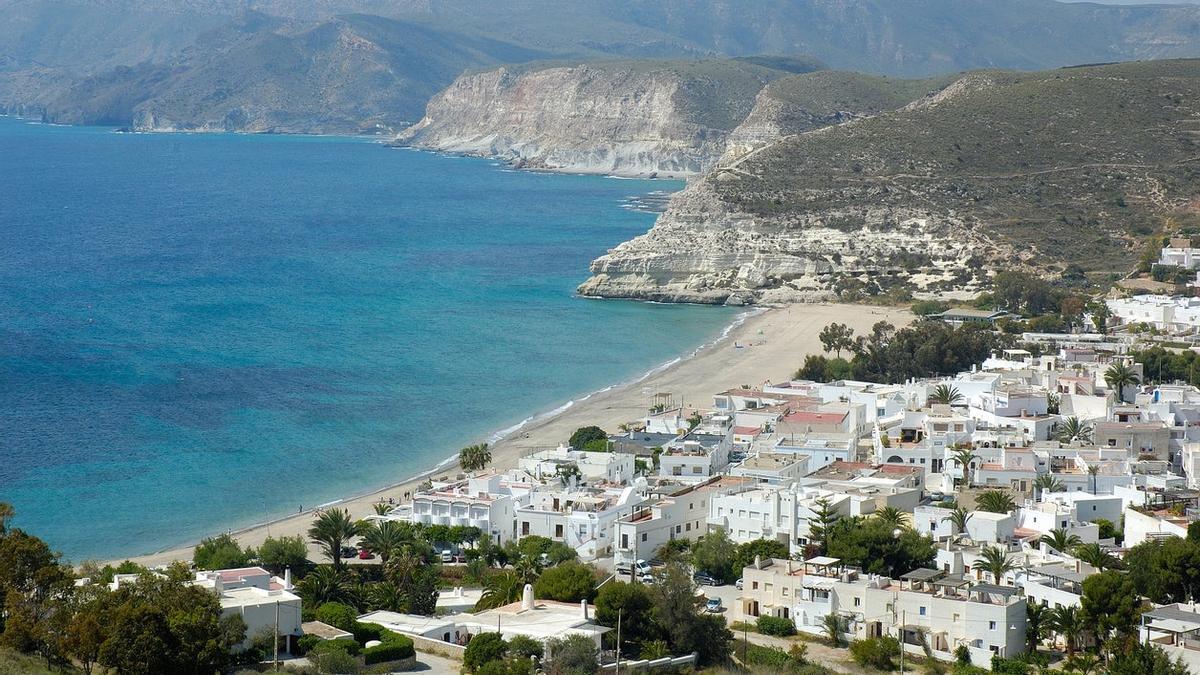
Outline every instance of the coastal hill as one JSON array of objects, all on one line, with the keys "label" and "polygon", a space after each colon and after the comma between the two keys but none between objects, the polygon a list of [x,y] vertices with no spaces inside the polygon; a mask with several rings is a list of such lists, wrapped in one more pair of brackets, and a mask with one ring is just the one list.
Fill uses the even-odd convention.
[{"label": "coastal hill", "polygon": [[749,114],[759,91],[769,82],[793,73],[809,72],[822,66],[817,62],[800,58],[742,59],[670,61],[650,60],[599,61],[580,64],[540,63],[465,74],[430,101],[424,119],[398,136],[398,144],[501,158],[524,167],[625,175],[686,175],[704,172],[724,152],[727,135]]},{"label": "coastal hill", "polygon": [[428,100],[466,70],[545,59],[584,60],[623,58],[715,58],[767,54],[812,56],[833,68],[893,76],[921,77],[978,68],[1034,69],[1092,62],[1200,55],[1200,7],[1066,4],[1045,0],[764,0],[748,4],[739,0],[508,0],[485,3],[457,0],[0,0],[0,110],[64,123],[101,123],[152,129],[221,129],[245,131],[382,132],[402,129],[419,119]]},{"label": "coastal hill", "polygon": [[1034,73],[987,71],[969,73],[943,89],[895,111],[783,138],[721,165],[677,195],[649,233],[622,244],[592,264],[593,276],[578,289],[585,295],[715,303],[739,303],[872,295],[897,287],[935,292],[978,289],[989,269],[1029,266],[1042,273],[1074,263],[1102,275],[1132,267],[1129,253],[1173,211],[1192,208],[1200,185],[1200,60],[1173,60],[1071,68]]}]

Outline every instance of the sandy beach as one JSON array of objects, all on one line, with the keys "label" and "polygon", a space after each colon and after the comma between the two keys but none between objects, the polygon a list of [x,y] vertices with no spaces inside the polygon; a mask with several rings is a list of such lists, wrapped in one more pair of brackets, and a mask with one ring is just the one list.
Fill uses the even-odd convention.
[{"label": "sandy beach", "polygon": [[[688,408],[709,409],[714,393],[735,387],[788,380],[802,363],[806,355],[823,351],[817,334],[826,325],[835,321],[847,324],[859,334],[868,331],[873,324],[883,319],[901,327],[913,319],[907,309],[837,304],[801,304],[766,310],[747,319],[723,340],[639,382],[616,387],[575,404],[557,416],[532,422],[492,447],[493,467],[505,470],[515,466],[519,457],[536,448],[553,447],[566,440],[577,427],[594,424],[614,433],[619,424],[640,419],[649,408],[655,393],[668,392]],[[314,517],[310,511],[287,518],[232,533],[245,546],[258,546],[269,536],[304,535]],[[336,504],[360,518],[373,512],[373,503],[391,498],[402,502],[423,478],[400,484]],[[191,559],[193,550],[188,546],[130,559],[150,566]],[[447,466],[433,474],[435,478],[458,475],[458,466]],[[322,559],[314,548],[309,547],[314,560]]]}]

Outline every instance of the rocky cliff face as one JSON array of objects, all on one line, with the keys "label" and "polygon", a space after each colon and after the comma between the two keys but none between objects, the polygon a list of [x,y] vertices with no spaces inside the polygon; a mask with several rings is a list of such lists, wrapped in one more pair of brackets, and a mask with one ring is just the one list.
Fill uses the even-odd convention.
[{"label": "rocky cliff face", "polygon": [[978,291],[996,269],[1023,269],[1045,276],[1075,264],[1100,276],[1132,266],[1131,247],[1162,226],[1164,215],[1194,210],[1200,175],[1194,168],[1200,125],[1200,61],[1168,61],[1072,69],[1030,74],[996,72],[973,74],[902,109],[769,141],[784,128],[778,100],[760,108],[732,138],[746,138],[750,151],[730,154],[717,168],[676,195],[649,233],[620,245],[592,264],[592,276],[578,290],[583,295],[671,301],[744,304],[926,292],[941,293]]},{"label": "rocky cliff face", "polygon": [[633,61],[497,69],[464,75],[430,101],[423,119],[400,135],[396,142],[416,147],[500,158],[522,167],[631,176],[688,176],[706,171],[723,152],[728,134],[750,110],[756,93],[768,82],[796,68],[811,69],[810,62],[774,62],[768,67],[747,58],[706,62]]}]

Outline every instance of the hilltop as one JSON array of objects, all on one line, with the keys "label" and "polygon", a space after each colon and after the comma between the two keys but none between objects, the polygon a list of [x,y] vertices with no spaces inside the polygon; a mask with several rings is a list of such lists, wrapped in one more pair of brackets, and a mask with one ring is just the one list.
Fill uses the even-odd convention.
[{"label": "hilltop", "polygon": [[579,290],[590,295],[712,302],[750,302],[873,295],[896,289],[936,292],[979,289],[990,270],[1024,266],[1044,272],[1073,263],[1101,276],[1132,267],[1130,249],[1159,227],[1165,214],[1192,207],[1200,182],[1200,61],[1176,60],[1062,69],[1035,73],[971,72],[938,92],[894,111],[780,139],[721,165],[676,196],[650,232],[620,246],[592,264],[593,276]]},{"label": "hilltop", "polygon": [[584,63],[538,63],[465,74],[431,101],[422,120],[399,136],[400,144],[502,158],[522,166],[585,172],[631,175],[677,175],[702,173],[723,153],[726,136],[749,114],[757,94],[769,81],[822,67],[817,61],[795,58],[758,59],[740,58],[712,60],[609,60]]},{"label": "hilltop", "polygon": [[538,60],[707,59],[765,54],[810,55],[833,68],[893,76],[920,77],[980,68],[1036,69],[1082,63],[1200,55],[1200,8],[1193,6],[1112,6],[1056,3],[1050,0],[764,0],[753,4],[731,0],[615,0],[600,3],[583,0],[515,0],[481,3],[470,0],[315,0],[307,3],[276,0],[0,0],[0,110],[69,123],[100,123],[157,128],[340,132],[397,130],[419,119],[427,101],[465,71]]}]

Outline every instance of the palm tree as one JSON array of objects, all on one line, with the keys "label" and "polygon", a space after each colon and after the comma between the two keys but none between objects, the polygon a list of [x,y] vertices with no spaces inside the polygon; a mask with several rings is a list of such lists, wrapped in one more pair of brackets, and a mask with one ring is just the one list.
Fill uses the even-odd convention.
[{"label": "palm tree", "polygon": [[846,619],[834,613],[829,613],[823,618],[822,622],[825,633],[833,647],[838,647],[842,646],[842,636],[846,631]]},{"label": "palm tree", "polygon": [[1040,500],[1042,495],[1047,492],[1060,492],[1065,490],[1065,485],[1052,474],[1039,474],[1032,484],[1035,490],[1035,499]]},{"label": "palm tree", "polygon": [[317,606],[329,602],[339,602],[353,605],[355,601],[355,589],[352,581],[344,570],[329,566],[318,566],[301,580],[298,585],[305,602]]},{"label": "palm tree", "polygon": [[471,472],[483,469],[490,463],[492,459],[491,452],[487,443],[481,443],[461,448],[458,460],[461,467],[464,471]]},{"label": "palm tree", "polygon": [[1099,672],[1100,660],[1095,656],[1086,652],[1069,658],[1065,665],[1067,670],[1071,672],[1077,672],[1083,675],[1089,675]]},{"label": "palm tree", "polygon": [[503,606],[517,601],[521,599],[525,583],[523,579],[515,572],[509,571],[490,577],[485,585],[481,598],[475,605],[475,611],[479,611]]},{"label": "palm tree", "polygon": [[525,583],[534,583],[542,571],[542,565],[540,560],[532,556],[524,555],[515,563],[514,568]]},{"label": "palm tree", "polygon": [[394,508],[394,506],[384,501],[374,503],[373,507],[375,514],[383,516],[391,512]]},{"label": "palm tree", "polygon": [[949,515],[941,519],[943,522],[948,521],[951,523],[955,530],[956,535],[966,534],[967,525],[973,514],[961,506],[958,506],[951,510]]},{"label": "palm tree", "polygon": [[968,447],[955,450],[952,454],[952,457],[963,470],[964,487],[970,487],[971,483],[971,466],[973,461],[979,459],[979,456],[974,453],[972,449]]},{"label": "palm tree", "polygon": [[1059,529],[1052,529],[1049,534],[1043,535],[1039,540],[1043,547],[1049,547],[1060,553],[1066,553],[1081,545],[1082,541],[1079,536],[1072,533],[1068,533],[1065,529],[1057,528]]},{"label": "palm tree", "polygon": [[1092,485],[1091,494],[1092,492],[1093,497],[1096,493],[1097,476],[1101,466],[1097,463],[1091,463],[1087,465],[1087,469]]},{"label": "palm tree", "polygon": [[1119,402],[1124,402],[1123,397],[1123,390],[1125,386],[1140,384],[1141,380],[1134,370],[1125,364],[1114,364],[1107,369],[1104,374],[1104,379],[1107,385],[1116,391]]},{"label": "palm tree", "polygon": [[309,529],[308,534],[311,541],[319,546],[332,561],[335,566],[341,566],[341,548],[351,539],[360,533],[360,526],[351,517],[347,510],[333,508],[321,513]]},{"label": "palm tree", "polygon": [[377,521],[365,525],[361,531],[361,544],[379,556],[381,565],[386,566],[392,556],[408,539],[407,534],[399,523],[394,521]]},{"label": "palm tree", "polygon": [[1049,618],[1049,629],[1064,639],[1068,661],[1073,658],[1078,643],[1077,641],[1079,636],[1085,628],[1083,618],[1078,607],[1068,605],[1052,609]]},{"label": "palm tree", "polygon": [[368,598],[372,609],[396,612],[405,612],[409,603],[408,598],[399,585],[386,582],[373,584],[368,594]]},{"label": "palm tree", "polygon": [[395,552],[386,569],[387,577],[399,587],[408,587],[427,562],[409,546],[404,546]]},{"label": "palm tree", "polygon": [[907,528],[907,518],[904,512],[894,507],[885,506],[875,510],[874,517],[894,528]]},{"label": "palm tree", "polygon": [[930,402],[937,404],[952,405],[961,401],[964,398],[957,388],[947,384],[939,384],[934,389],[930,397]]},{"label": "palm tree", "polygon": [[1092,428],[1079,420],[1076,416],[1072,416],[1065,419],[1058,427],[1055,433],[1055,439],[1063,443],[1070,443],[1078,441],[1086,444],[1092,442]]},{"label": "palm tree", "polygon": [[980,551],[980,559],[973,563],[972,569],[991,574],[996,585],[1000,585],[1004,575],[1017,569],[1018,565],[1003,549],[993,546],[985,546]]},{"label": "palm tree", "polygon": [[986,490],[978,495],[976,502],[976,509],[989,512],[1004,514],[1009,513],[1018,507],[1013,498],[1009,493],[999,490]]},{"label": "palm tree", "polygon": [[1045,636],[1049,627],[1051,612],[1045,604],[1028,599],[1027,604],[1026,631],[1027,652],[1031,654],[1036,653],[1038,645]]},{"label": "palm tree", "polygon": [[1074,557],[1092,566],[1101,572],[1112,569],[1119,569],[1121,565],[1119,560],[1107,551],[1097,543],[1089,543],[1075,548],[1073,552]]}]

